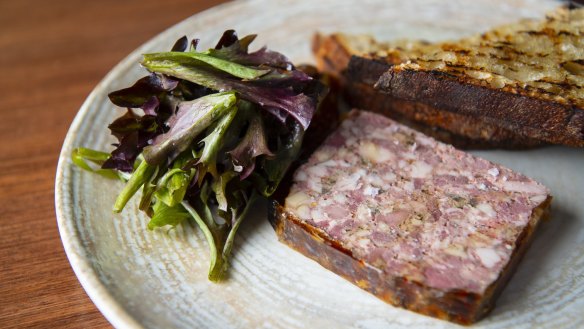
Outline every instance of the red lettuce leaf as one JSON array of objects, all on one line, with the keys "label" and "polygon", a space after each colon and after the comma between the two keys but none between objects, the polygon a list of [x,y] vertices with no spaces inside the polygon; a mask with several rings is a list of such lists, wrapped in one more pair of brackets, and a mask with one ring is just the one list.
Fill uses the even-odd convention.
[{"label": "red lettuce leaf", "polygon": [[183,36],[175,42],[175,43],[171,49],[171,51],[182,52],[186,51],[189,44],[188,39],[186,36]]},{"label": "red lettuce leaf", "polygon": [[240,179],[242,180],[248,177],[253,171],[255,167],[256,157],[263,155],[268,156],[273,156],[273,154],[268,147],[263,123],[260,115],[253,115],[245,135],[241,141],[232,151],[228,152],[232,159],[234,167],[236,172],[240,172]]},{"label": "red lettuce leaf", "polygon": [[238,37],[236,31],[232,29],[228,30],[226,30],[221,37],[215,47],[215,49],[220,49],[222,48],[231,46],[233,44],[238,41]]},{"label": "red lettuce leaf", "polygon": [[[137,157],[152,139],[166,130],[165,123],[174,112],[179,99],[169,93],[179,86],[178,80],[156,74],[151,74],[140,79],[131,87],[116,91],[109,94],[110,99],[114,104],[128,108],[127,112],[109,125],[112,134],[118,139],[118,143],[114,144],[116,148],[111,154],[110,158],[102,165],[102,169],[115,169],[126,172],[131,172],[135,161]],[[145,115],[137,115],[131,108],[141,108]]]},{"label": "red lettuce leaf", "polygon": [[138,80],[135,84],[128,88],[126,88],[112,92],[108,96],[112,103],[120,107],[135,108],[140,108],[154,95],[159,95],[162,93],[170,91],[177,87],[179,81],[159,74],[153,73]]},{"label": "red lettuce leaf", "polygon": [[235,62],[239,64],[254,66],[266,65],[277,68],[289,70],[293,70],[294,66],[288,58],[282,54],[274,51],[269,50],[265,47],[262,47],[261,49],[251,53],[248,52],[249,45],[256,37],[256,35],[250,35],[246,36],[241,39],[238,39],[236,32],[232,30],[228,30],[223,35],[220,41],[215,48],[208,51],[211,56]]},{"label": "red lettuce leaf", "polygon": [[113,135],[118,139],[118,143],[114,144],[117,148],[111,153],[111,157],[102,164],[102,169],[115,169],[127,172],[132,172],[134,161],[141,152],[144,147],[148,145],[148,141],[162,131],[154,116],[150,115],[138,116],[132,110],[128,110],[126,114],[114,121],[109,127]]}]

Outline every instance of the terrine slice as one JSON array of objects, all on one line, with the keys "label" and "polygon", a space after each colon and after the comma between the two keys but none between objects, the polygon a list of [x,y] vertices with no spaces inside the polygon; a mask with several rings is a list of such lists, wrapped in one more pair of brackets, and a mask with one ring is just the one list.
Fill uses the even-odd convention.
[{"label": "terrine slice", "polygon": [[532,239],[534,230],[549,208],[551,198],[546,187],[530,178],[499,165],[458,150],[377,114],[354,110],[342,123],[294,174],[288,197],[271,203],[270,218],[280,240],[338,274],[389,303],[424,314],[464,324],[475,322],[488,312]]}]

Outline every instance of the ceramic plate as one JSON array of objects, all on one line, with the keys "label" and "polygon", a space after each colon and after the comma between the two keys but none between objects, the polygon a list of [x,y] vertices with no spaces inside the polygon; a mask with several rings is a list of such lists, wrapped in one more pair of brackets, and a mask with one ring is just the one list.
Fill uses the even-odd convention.
[{"label": "ceramic plate", "polygon": [[[89,296],[109,321],[117,328],[381,328],[424,327],[443,328],[455,325],[390,306],[278,242],[275,234],[266,219],[265,204],[259,204],[241,228],[236,241],[229,281],[221,284],[207,282],[208,259],[206,241],[192,226],[184,225],[168,232],[146,230],[147,218],[140,214],[135,203],[130,203],[121,215],[113,215],[111,208],[122,184],[78,169],[69,161],[72,148],[80,146],[109,151],[112,141],[106,125],[123,112],[107,102],[106,93],[129,85],[146,73],[138,65],[142,53],[168,50],[177,38],[184,35],[201,38],[201,47],[211,47],[224,30],[234,27],[241,35],[257,33],[256,46],[266,45],[286,54],[296,62],[312,62],[310,47],[311,36],[315,31],[328,32],[338,31],[372,34],[382,39],[422,38],[434,41],[464,36],[524,17],[541,17],[558,3],[528,0],[432,1],[341,1],[337,0],[285,1],[252,0],[229,3],[198,14],[172,27],[133,52],[110,72],[88,97],[71,126],[61,153],[56,180],[56,208],[61,237],[72,267]],[[491,151],[476,154],[527,174],[548,186],[554,195],[552,220],[545,222],[519,269],[499,299],[495,310],[475,328],[568,328],[584,322],[584,151],[575,149],[550,147],[538,150],[515,152]]]}]

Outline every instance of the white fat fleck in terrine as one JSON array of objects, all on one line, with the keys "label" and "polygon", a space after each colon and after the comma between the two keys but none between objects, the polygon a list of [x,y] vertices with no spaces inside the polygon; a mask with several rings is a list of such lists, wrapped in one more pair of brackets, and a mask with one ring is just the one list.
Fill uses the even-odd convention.
[{"label": "white fat fleck in terrine", "polygon": [[528,245],[535,227],[548,208],[551,199],[548,190],[542,184],[509,169],[458,150],[377,114],[354,110],[337,130],[328,138],[294,174],[293,183],[282,207],[276,205],[272,221],[281,240],[386,301],[418,312],[461,323],[471,323],[481,318],[490,308]]}]

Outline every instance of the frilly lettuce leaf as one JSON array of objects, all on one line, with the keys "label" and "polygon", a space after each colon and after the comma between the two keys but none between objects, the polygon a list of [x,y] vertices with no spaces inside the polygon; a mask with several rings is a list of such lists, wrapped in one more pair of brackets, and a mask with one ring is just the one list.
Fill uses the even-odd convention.
[{"label": "frilly lettuce leaf", "polygon": [[184,102],[179,105],[177,112],[174,116],[170,118],[168,124],[170,127],[169,131],[155,138],[152,145],[145,147],[143,152],[145,161],[152,165],[157,165],[165,162],[174,160],[180,153],[188,149],[194,139],[220,117],[231,109],[236,104],[236,97],[234,92],[224,92],[205,96],[188,102]]},{"label": "frilly lettuce leaf", "polygon": [[[142,65],[152,71],[169,75],[201,85],[213,90],[228,91],[236,91],[241,97],[266,109],[274,108],[282,110],[295,119],[306,129],[309,125],[316,106],[316,100],[287,86],[282,88],[276,79],[269,79],[273,86],[266,84],[266,80],[241,80],[212,69],[190,59],[173,57],[165,58],[159,54],[155,59],[145,54]],[[304,84],[304,80],[293,79],[287,76],[282,78]]]},{"label": "frilly lettuce leaf", "polygon": [[117,91],[111,92],[108,96],[111,102],[117,106],[129,108],[141,108],[152,96],[173,90],[178,84],[178,80],[170,78],[166,76],[153,73],[138,80],[135,84],[130,87],[122,89]]},{"label": "frilly lettuce leaf", "polygon": [[257,157],[262,155],[269,156],[273,156],[273,153],[269,149],[267,144],[265,132],[261,116],[256,115],[252,117],[246,132],[240,143],[232,150],[228,152],[232,159],[234,167],[234,171],[240,173],[240,178],[243,179],[247,178],[255,168],[255,161]]},{"label": "frilly lettuce leaf", "polygon": [[223,36],[216,49],[211,49],[206,52],[200,53],[195,51],[187,52],[173,52],[149,54],[145,54],[142,63],[149,71],[189,81],[207,88],[219,91],[236,91],[241,98],[258,105],[272,114],[276,114],[283,122],[286,118],[281,111],[289,115],[301,124],[304,130],[308,127],[320,96],[326,92],[324,89],[318,91],[318,95],[307,94],[314,92],[314,82],[312,78],[301,71],[295,69],[288,59],[279,53],[268,50],[264,48],[252,53],[248,53],[249,44],[254,40],[255,36],[247,36],[239,40],[234,31],[227,31]]}]

